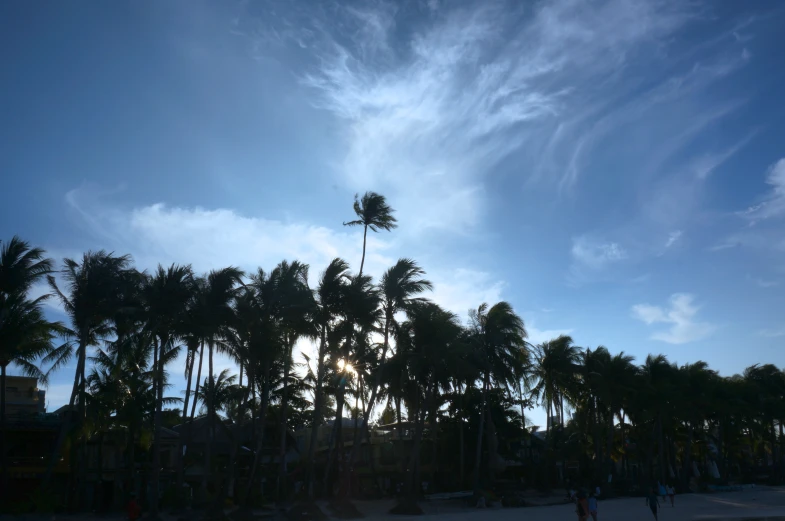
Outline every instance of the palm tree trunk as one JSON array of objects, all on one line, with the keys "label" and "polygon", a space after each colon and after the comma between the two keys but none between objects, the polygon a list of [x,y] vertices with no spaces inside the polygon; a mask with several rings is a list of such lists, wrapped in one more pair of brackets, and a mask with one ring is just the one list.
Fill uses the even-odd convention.
[{"label": "palm tree trunk", "polygon": [[687,423],[687,439],[684,454],[684,474],[682,480],[682,484],[685,489],[689,486],[690,480],[692,473],[692,453],[693,431],[693,423],[689,420]]},{"label": "palm tree trunk", "polygon": [[287,467],[286,457],[287,441],[287,426],[286,419],[288,400],[288,389],[293,343],[291,339],[287,339],[287,347],[284,356],[284,379],[282,393],[280,426],[281,430],[280,434],[279,469],[277,492],[278,501],[281,503],[285,500]]},{"label": "palm tree trunk", "polygon": [[[0,464],[3,466],[0,474],[0,490],[8,490],[7,485],[7,461],[5,449],[6,415],[6,372],[8,361],[0,361]],[[2,503],[0,503],[0,507],[3,507]]]},{"label": "palm tree trunk", "polygon": [[190,355],[187,364],[187,369],[186,388],[184,402],[183,412],[182,417],[182,421],[185,422],[187,418],[188,414],[188,407],[190,398],[192,381],[193,371],[196,355],[196,350],[189,350]]},{"label": "palm tree trunk", "polygon": [[[87,482],[87,459],[86,440],[85,436],[81,436],[78,444],[77,467],[77,479],[75,488],[76,496],[73,503],[77,509],[81,509],[83,500],[85,499],[85,493]],[[82,427],[86,419],[86,380],[85,376],[86,366],[86,342],[84,348],[80,349],[79,354],[79,391],[78,412],[79,426]]]},{"label": "palm tree trunk", "polygon": [[[73,416],[73,411],[78,391],[81,372],[80,370],[81,358],[79,359],[74,377],[74,382],[68,408],[65,414],[65,418],[60,427],[57,440],[54,446],[46,472],[43,479],[42,488],[46,489],[50,483],[54,467],[59,459],[61,453],[65,442],[67,433],[71,429]],[[81,351],[84,345],[81,339],[79,349]]]},{"label": "palm tree trunk", "polygon": [[626,480],[628,477],[628,468],[627,447],[625,431],[625,420],[626,412],[622,411],[621,415],[620,432],[621,439],[622,457],[622,464],[624,476]]},{"label": "palm tree trunk", "polygon": [[314,459],[318,438],[319,428],[321,424],[322,415],[321,413],[323,397],[322,396],[322,381],[324,377],[324,360],[326,353],[326,326],[322,327],[320,344],[317,365],[317,377],[314,394],[314,411],[311,438],[310,436],[307,463],[307,493],[310,500],[314,500],[315,463]]},{"label": "palm tree trunk", "polygon": [[328,457],[323,479],[323,489],[326,493],[330,493],[329,483],[331,482],[331,473],[336,455],[337,447],[343,448],[342,437],[343,412],[345,401],[345,394],[342,385],[338,390],[335,422],[330,436]]},{"label": "palm tree trunk", "polygon": [[608,477],[614,473],[614,468],[612,455],[614,435],[614,426],[613,422],[614,416],[614,411],[612,406],[609,409],[608,425],[607,452]]},{"label": "palm tree trunk", "polygon": [[[346,378],[344,373],[337,394],[337,401],[336,418],[332,434],[330,440],[328,458],[324,476],[324,490],[327,491],[331,473],[336,454],[336,445],[343,451],[343,411],[345,403],[345,398]],[[353,321],[349,320],[346,339],[343,349],[343,360],[348,361],[351,348],[352,337],[354,330],[354,325]]]},{"label": "palm tree trunk", "polygon": [[363,269],[366,252],[366,248],[367,232],[368,226],[366,225],[364,226],[363,243],[363,247],[361,263],[358,276],[362,276]]},{"label": "palm tree trunk", "polygon": [[207,388],[211,391],[207,393],[207,415],[208,430],[205,451],[204,468],[201,487],[203,492],[207,492],[208,483],[212,476],[211,467],[212,448],[214,441],[214,425],[215,415],[213,397],[215,385],[213,361],[213,339],[208,339],[208,367],[209,371],[208,380],[211,385]]},{"label": "palm tree trunk", "polygon": [[459,456],[460,460],[459,465],[460,473],[459,471],[460,485],[462,489],[465,485],[465,452],[464,429],[464,411],[463,406],[465,394],[468,389],[468,384],[460,395],[459,410],[459,436],[460,452]]},{"label": "palm tree trunk", "polygon": [[363,413],[362,425],[360,430],[355,427],[353,446],[348,465],[352,468],[358,454],[362,440],[361,436],[367,436],[370,441],[370,434],[368,431],[368,421],[372,410],[376,402],[378,391],[381,386],[383,369],[386,361],[386,356],[389,345],[389,326],[392,320],[392,316],[388,313],[385,322],[383,349],[376,375],[368,402],[364,408]]},{"label": "palm tree trunk", "polygon": [[204,340],[202,340],[197,373],[196,383],[194,391],[194,399],[192,405],[190,416],[190,423],[188,431],[190,436],[191,427],[195,416],[195,411],[197,403],[196,395],[198,394],[200,387],[201,376],[204,351]]},{"label": "palm tree trunk", "polygon": [[155,383],[155,400],[153,443],[152,447],[153,453],[153,458],[151,482],[152,496],[149,503],[151,516],[154,518],[158,516],[158,507],[160,484],[160,469],[161,465],[160,448],[161,419],[161,412],[163,393],[163,377],[162,379],[163,351],[165,348],[165,339],[161,338],[160,346],[158,338],[154,338],[154,355],[153,372]]},{"label": "palm tree trunk", "polygon": [[408,471],[405,490],[407,498],[412,501],[416,500],[416,496],[415,485],[418,481],[418,472],[421,448],[421,443],[423,435],[425,419],[431,404],[434,393],[433,391],[434,385],[429,383],[426,390],[426,399],[421,408],[415,415],[415,429],[412,450],[409,459]]},{"label": "palm tree trunk", "polygon": [[252,490],[257,477],[265,436],[266,416],[269,402],[271,361],[265,361],[263,372],[262,392],[260,408],[259,421],[261,427],[261,431],[258,436],[257,444],[252,466],[243,500],[243,505],[248,506]]},{"label": "palm tree trunk", "polygon": [[129,462],[128,466],[129,478],[129,482],[128,491],[132,493],[136,492],[135,475],[135,436],[136,436],[134,423],[129,426],[129,445],[128,449],[129,455]]},{"label": "palm tree trunk", "polygon": [[665,484],[666,476],[665,470],[664,445],[663,434],[662,415],[661,411],[658,413],[657,422],[658,452],[659,475],[660,482]]},{"label": "palm tree trunk", "polygon": [[488,379],[487,373],[484,378],[482,393],[482,400],[481,411],[475,455],[475,466],[473,472],[473,490],[476,497],[480,492],[480,470],[482,458],[482,447],[483,435],[487,403]]},{"label": "palm tree trunk", "polygon": [[101,503],[98,505],[95,504],[96,498],[94,501],[93,508],[98,511],[103,511],[103,459],[105,431],[104,433],[103,429],[99,435],[98,442],[98,466],[97,473],[98,477],[97,481],[99,488],[99,492],[98,499],[101,499]]}]

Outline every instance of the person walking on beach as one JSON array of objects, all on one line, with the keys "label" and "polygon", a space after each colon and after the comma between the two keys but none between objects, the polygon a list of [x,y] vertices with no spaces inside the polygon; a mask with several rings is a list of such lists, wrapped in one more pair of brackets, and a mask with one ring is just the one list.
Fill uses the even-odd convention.
[{"label": "person walking on beach", "polygon": [[658,512],[659,504],[658,497],[653,488],[649,488],[649,493],[646,498],[646,503],[650,508],[655,519],[655,521],[658,521]]},{"label": "person walking on beach", "polygon": [[669,485],[666,488],[667,495],[670,500],[672,507],[675,507],[674,502],[675,490],[673,486]]},{"label": "person walking on beach", "polygon": [[129,521],[134,521],[138,520],[141,515],[141,509],[136,500],[135,494],[132,493],[130,496],[130,499],[127,505],[127,513]]},{"label": "person walking on beach", "polygon": [[576,512],[578,516],[578,521],[585,521],[588,519],[589,511],[588,505],[585,494],[583,492],[579,492],[577,497],[576,506]]},{"label": "person walking on beach", "polygon": [[588,502],[588,511],[591,516],[593,521],[597,521],[598,507],[598,500],[596,494],[592,493],[589,498],[587,504]]}]

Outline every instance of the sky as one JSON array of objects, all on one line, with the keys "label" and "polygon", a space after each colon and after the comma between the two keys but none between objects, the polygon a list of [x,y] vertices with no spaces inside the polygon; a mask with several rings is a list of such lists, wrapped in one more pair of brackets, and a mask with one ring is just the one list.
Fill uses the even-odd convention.
[{"label": "sky", "polygon": [[[436,287],[429,297],[463,317],[483,302],[509,301],[524,319],[531,343],[570,333],[577,345],[631,354],[641,363],[649,353],[662,353],[679,365],[703,359],[725,376],[758,362],[785,366],[785,37],[785,7],[768,1],[722,2],[633,0],[521,2],[399,1],[144,1],[3,3],[0,9],[0,239],[17,234],[60,259],[99,249],[131,254],[139,268],[189,262],[198,273],[234,264],[248,271],[296,258],[309,264],[313,281],[336,255],[359,267],[362,231],[346,227],[354,194],[372,190],[384,194],[396,211],[399,229],[370,235],[365,271],[377,277],[400,257],[416,258]],[[74,364],[54,375],[47,392],[50,410],[68,401]],[[52,318],[65,319],[53,301],[46,310]]]}]

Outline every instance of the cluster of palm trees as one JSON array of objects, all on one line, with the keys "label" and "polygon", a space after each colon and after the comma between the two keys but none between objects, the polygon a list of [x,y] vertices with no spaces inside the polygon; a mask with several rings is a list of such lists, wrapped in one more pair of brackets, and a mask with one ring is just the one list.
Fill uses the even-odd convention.
[{"label": "cluster of palm trees", "polygon": [[[741,375],[722,377],[702,361],[679,366],[662,355],[648,355],[642,365],[634,365],[634,358],[622,352],[614,355],[605,348],[583,349],[574,345],[570,337],[563,336],[533,347],[531,398],[548,410],[549,453],[556,459],[580,461],[585,475],[605,482],[612,476],[628,480],[633,474],[629,468],[633,461],[638,468],[639,483],[647,486],[655,479],[662,483],[671,482],[688,489],[691,480],[699,475],[692,464],[701,463],[702,470],[722,482],[732,477],[753,479],[756,469],[763,467],[770,480],[782,481],[785,446],[783,427],[785,420],[785,372],[771,364],[749,366]],[[570,420],[565,423],[565,411],[572,411]]]},{"label": "cluster of palm trees", "polygon": [[[77,499],[87,471],[85,443],[120,425],[128,434],[130,455],[150,435],[150,484],[158,491],[162,424],[176,405],[178,422],[193,424],[199,402],[212,441],[219,423],[237,431],[245,425],[267,425],[273,417],[280,432],[276,497],[288,497],[287,430],[305,426],[312,431],[305,454],[305,491],[311,499],[339,477],[341,495],[349,495],[352,468],[375,413],[384,407],[383,417],[396,420],[400,432],[405,417],[413,428],[412,447],[401,467],[407,476],[404,490],[411,499],[419,488],[423,438],[460,436],[460,484],[464,484],[466,431],[473,433],[474,453],[471,484],[477,492],[493,473],[495,459],[510,446],[499,443],[503,433],[517,432],[518,438],[531,440],[533,430],[526,425],[524,408],[542,404],[548,412],[542,481],[551,483],[557,463],[577,460],[592,479],[621,471],[627,476],[631,461],[640,464],[644,478],[689,479],[693,462],[713,457],[724,476],[753,467],[762,457],[781,464],[785,389],[784,373],[771,365],[749,367],[742,377],[722,378],[701,362],[678,367],[661,356],[650,356],[641,367],[623,353],[612,355],[604,348],[580,349],[566,335],[536,346],[528,343],[524,323],[508,303],[482,304],[470,312],[468,324],[425,297],[432,284],[414,260],[401,258],[376,281],[364,271],[367,231],[393,230],[398,224],[384,197],[371,191],[354,200],[355,220],[343,224],[363,227],[362,259],[356,275],[342,258],[332,259],[311,288],[308,264],[284,260],[272,269],[246,273],[232,266],[197,275],[188,265],[159,266],[152,274],[134,268],[131,258],[102,251],[85,253],[81,259],[65,259],[60,270],[38,249],[16,237],[2,244],[0,263],[0,355],[3,423],[6,366],[11,365],[46,382],[47,376],[75,361],[73,388],[51,465],[67,447],[73,463],[72,488]],[[214,471],[212,442],[206,443],[202,487],[232,493],[236,443],[222,482]],[[256,430],[249,476],[237,499],[247,502],[262,472],[266,428]],[[182,351],[186,356],[184,397],[169,397],[169,369]],[[317,431],[333,418],[326,464],[316,466]],[[49,322],[41,309],[46,298],[59,300],[68,324]],[[228,355],[237,363],[239,376],[213,370],[216,353]],[[32,299],[31,288],[46,278],[51,294]],[[345,415],[355,418],[351,441],[343,430]],[[311,343],[315,355],[298,354],[301,345]],[[179,457],[178,482],[183,480],[183,457]],[[343,444],[352,441],[347,462]],[[187,445],[190,430],[181,431]],[[150,503],[154,515],[159,502]]]}]

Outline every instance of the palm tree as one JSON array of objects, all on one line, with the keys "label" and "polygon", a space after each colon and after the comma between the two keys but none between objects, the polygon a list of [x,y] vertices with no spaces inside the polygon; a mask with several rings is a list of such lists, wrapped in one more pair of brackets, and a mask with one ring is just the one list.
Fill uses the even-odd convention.
[{"label": "palm tree", "polygon": [[[50,373],[65,364],[75,355],[77,359],[73,388],[69,402],[69,420],[63,423],[47,474],[47,481],[65,438],[66,432],[75,424],[80,427],[84,424],[86,409],[86,373],[87,351],[89,347],[97,346],[101,340],[112,333],[112,321],[125,305],[125,298],[137,277],[132,269],[130,256],[117,256],[104,250],[84,253],[80,263],[67,257],[63,262],[64,266],[60,274],[66,286],[62,292],[53,276],[48,276],[49,284],[59,299],[72,325],[63,331],[69,341],[53,351],[43,359],[43,363],[51,363]],[[85,484],[84,475],[86,471],[85,451],[81,450],[82,455],[77,464],[77,495],[74,499],[78,505],[81,500],[81,487]],[[75,419],[72,412],[75,404],[78,408]]]},{"label": "palm tree", "polygon": [[379,305],[380,301],[378,291],[373,285],[370,277],[358,275],[351,278],[346,290],[346,296],[342,311],[343,319],[338,329],[343,340],[339,352],[334,360],[338,383],[336,401],[336,417],[330,440],[327,464],[325,468],[324,481],[325,491],[329,482],[336,453],[335,446],[341,446],[343,441],[342,437],[343,411],[345,404],[345,393],[351,373],[350,369],[359,363],[367,363],[367,360],[357,360],[352,349],[357,339],[368,333],[378,321],[380,312]]},{"label": "palm tree", "polygon": [[29,244],[15,235],[10,241],[0,241],[0,296],[8,296],[14,294],[26,294],[34,284],[53,271],[53,260],[44,257],[45,251],[40,248],[32,248]]},{"label": "palm tree", "polygon": [[506,388],[517,383],[522,372],[521,368],[528,356],[528,344],[524,341],[527,335],[523,321],[514,311],[509,303],[502,301],[489,308],[485,303],[470,312],[471,341],[474,348],[474,356],[481,369],[483,401],[480,417],[473,481],[473,488],[475,495],[479,494],[483,434],[487,413],[487,398],[492,384]]},{"label": "palm tree", "polygon": [[[214,377],[213,356],[216,348],[222,351],[228,351],[221,339],[229,335],[228,327],[232,325],[235,319],[234,310],[232,306],[236,293],[236,287],[241,281],[243,275],[242,271],[234,267],[229,267],[218,270],[213,270],[208,274],[202,287],[198,290],[199,308],[198,314],[200,321],[199,332],[208,348],[208,381]],[[212,446],[214,442],[214,429],[215,407],[208,393],[208,400],[206,404],[207,408],[209,437],[205,452],[205,467],[201,486],[203,492],[207,490],[207,485],[211,477],[211,460]]]},{"label": "palm tree", "polygon": [[578,371],[581,365],[581,354],[580,349],[573,345],[573,339],[566,335],[562,335],[557,338],[543,343],[535,348],[537,363],[534,370],[534,378],[537,383],[532,389],[532,395],[545,406],[548,416],[546,430],[549,434],[552,427],[554,411],[563,425],[563,398],[570,390],[575,388]]},{"label": "palm tree", "polygon": [[312,292],[308,285],[308,265],[296,261],[292,262],[282,261],[272,272],[271,277],[274,281],[276,306],[278,313],[278,324],[282,338],[282,344],[284,348],[282,355],[283,371],[283,382],[280,413],[281,433],[281,441],[279,459],[278,498],[282,501],[286,488],[285,482],[287,471],[286,451],[287,429],[287,414],[290,371],[292,367],[292,356],[295,343],[301,338],[313,338],[317,336],[312,319],[315,309],[315,304]]},{"label": "palm tree", "polygon": [[6,372],[8,364],[15,363],[26,375],[35,377],[45,382],[45,376],[35,364],[35,361],[53,351],[53,340],[62,329],[60,325],[46,320],[40,305],[46,297],[40,297],[34,300],[26,300],[22,294],[2,295],[2,308],[0,308],[0,460],[2,471],[0,486],[6,486],[7,470],[5,452],[6,412]]},{"label": "palm tree", "polygon": [[356,220],[345,222],[345,226],[363,226],[363,252],[358,276],[362,276],[366,251],[367,232],[369,228],[374,232],[378,232],[381,229],[389,231],[397,227],[397,219],[392,215],[394,211],[388,204],[385,197],[372,191],[367,191],[361,199],[356,193],[353,208],[355,213],[358,218]]},{"label": "palm tree", "polygon": [[39,248],[32,248],[30,244],[15,236],[9,241],[0,241],[0,438],[0,455],[2,466],[0,486],[4,488],[6,483],[6,466],[4,438],[6,417],[6,370],[10,362],[20,366],[26,374],[43,379],[43,373],[33,364],[37,359],[51,351],[54,335],[59,325],[46,322],[40,306],[48,296],[43,296],[33,300],[28,300],[27,295],[32,286],[52,271],[53,263],[51,259],[45,258],[45,251]]},{"label": "palm tree", "polygon": [[461,344],[462,330],[456,315],[441,308],[435,304],[426,302],[413,305],[409,308],[409,319],[399,327],[397,337],[399,345],[407,345],[405,363],[408,374],[417,385],[410,410],[410,419],[414,418],[415,428],[412,450],[409,459],[405,490],[406,494],[403,503],[394,509],[393,513],[417,513],[414,484],[419,482],[419,468],[420,450],[426,418],[433,409],[440,389],[450,389],[453,374],[458,370],[461,363],[466,363],[466,353]]},{"label": "palm tree", "polygon": [[227,471],[225,477],[225,486],[221,487],[216,486],[216,504],[223,504],[223,500],[233,487],[234,475],[234,468],[237,446],[235,442],[236,434],[235,430],[232,426],[234,422],[225,422],[217,412],[222,411],[229,411],[242,397],[244,390],[236,384],[237,375],[230,375],[228,369],[224,369],[219,375],[206,376],[199,392],[195,395],[195,399],[205,404],[212,404],[212,407],[205,407],[205,411],[208,416],[208,422],[214,425],[218,423],[230,437],[230,452]]},{"label": "palm tree", "polygon": [[665,442],[664,437],[665,422],[676,416],[675,411],[675,400],[679,397],[678,386],[678,368],[668,362],[667,358],[663,355],[649,355],[641,368],[638,385],[640,391],[639,402],[641,406],[636,408],[638,416],[636,424],[644,424],[640,419],[650,419],[645,424],[653,427],[651,440],[647,459],[650,477],[654,477],[651,471],[653,460],[654,446],[657,446],[659,474],[658,478],[662,484],[666,482]]},{"label": "palm tree", "polygon": [[755,394],[751,404],[758,413],[759,429],[763,443],[768,443],[773,465],[773,472],[775,476],[779,471],[780,464],[778,460],[776,442],[777,437],[776,430],[777,420],[782,426],[783,408],[783,396],[785,396],[785,373],[772,364],[756,364],[744,370],[744,379]]},{"label": "palm tree", "polygon": [[314,500],[314,459],[319,429],[322,420],[323,398],[323,386],[326,372],[325,359],[327,355],[328,341],[335,321],[338,316],[346,298],[346,288],[349,277],[349,266],[343,259],[335,258],[330,263],[322,274],[315,292],[316,304],[315,323],[319,336],[319,346],[317,358],[317,369],[314,378],[314,411],[307,460],[307,484],[306,488],[309,499]]},{"label": "palm tree", "polygon": [[283,360],[282,352],[287,351],[279,325],[280,307],[279,303],[278,278],[260,268],[251,278],[247,295],[249,307],[239,316],[237,327],[249,333],[248,346],[250,357],[245,360],[249,371],[249,381],[259,389],[259,411],[257,419],[251,423],[253,428],[258,422],[260,431],[256,438],[256,447],[250,473],[242,503],[247,507],[255,483],[259,476],[261,455],[264,444],[268,410],[276,363]]},{"label": "palm tree", "polygon": [[379,285],[379,291],[381,296],[384,322],[383,329],[383,341],[382,352],[376,368],[370,395],[363,413],[362,425],[360,429],[355,429],[352,452],[347,466],[352,467],[361,446],[361,436],[366,434],[370,413],[375,406],[389,348],[390,332],[394,324],[396,312],[414,309],[413,307],[424,303],[425,299],[415,296],[425,291],[433,288],[432,283],[424,278],[425,272],[411,259],[403,258],[385,272]]},{"label": "palm tree", "polygon": [[147,277],[142,290],[142,303],[146,326],[152,336],[153,344],[153,366],[156,403],[154,418],[153,457],[151,486],[154,494],[151,503],[151,515],[158,516],[158,500],[160,492],[160,437],[163,400],[164,374],[166,363],[174,359],[179,351],[176,343],[183,331],[187,320],[188,305],[191,299],[194,285],[193,273],[190,266],[181,266],[174,264],[167,268],[159,265],[154,275]]},{"label": "palm tree", "polygon": [[605,395],[604,400],[608,408],[607,458],[609,475],[613,473],[614,468],[611,454],[613,445],[614,429],[613,422],[615,417],[619,417],[620,435],[621,443],[623,448],[625,438],[624,425],[624,419],[622,415],[622,411],[629,396],[634,390],[634,384],[638,369],[634,364],[634,356],[626,355],[623,351],[611,357],[603,373],[604,380],[608,385],[604,387]]}]

